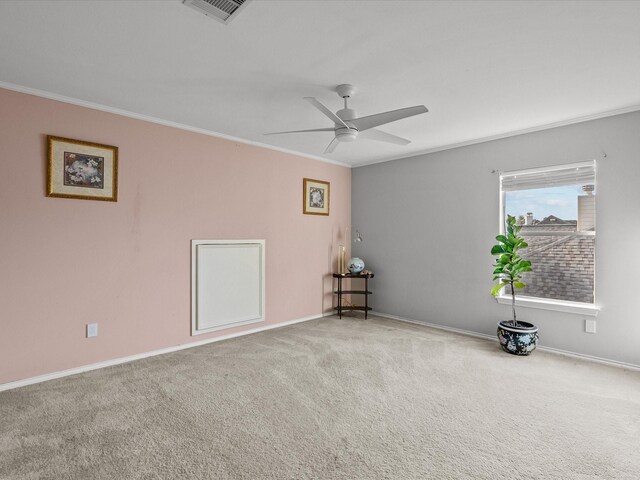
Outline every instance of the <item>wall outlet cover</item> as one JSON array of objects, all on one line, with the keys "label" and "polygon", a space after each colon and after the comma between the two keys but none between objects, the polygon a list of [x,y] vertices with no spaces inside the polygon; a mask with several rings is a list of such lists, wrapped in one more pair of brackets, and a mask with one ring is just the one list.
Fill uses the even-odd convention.
[{"label": "wall outlet cover", "polygon": [[587,333],[591,333],[595,334],[596,332],[596,320],[593,320],[585,319],[585,332]]},{"label": "wall outlet cover", "polygon": [[86,334],[87,338],[93,337],[97,337],[98,335],[98,325],[97,323],[93,323],[91,324],[87,324],[86,329]]}]

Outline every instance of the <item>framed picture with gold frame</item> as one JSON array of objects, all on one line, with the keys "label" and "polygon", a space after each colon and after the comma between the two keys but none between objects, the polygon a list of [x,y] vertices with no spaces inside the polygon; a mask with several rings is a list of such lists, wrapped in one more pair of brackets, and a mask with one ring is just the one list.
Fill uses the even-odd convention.
[{"label": "framed picture with gold frame", "polygon": [[303,178],[303,214],[320,215],[329,215],[330,191],[330,183],[324,181],[306,178]]},{"label": "framed picture with gold frame", "polygon": [[54,136],[47,136],[48,156],[47,181],[47,196],[117,202],[118,147]]}]

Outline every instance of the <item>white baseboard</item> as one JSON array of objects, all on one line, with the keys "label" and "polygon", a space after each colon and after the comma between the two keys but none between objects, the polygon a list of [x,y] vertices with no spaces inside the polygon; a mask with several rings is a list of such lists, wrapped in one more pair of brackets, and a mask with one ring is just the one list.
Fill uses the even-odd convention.
[{"label": "white baseboard", "polygon": [[372,315],[400,321],[429,327],[447,331],[485,339],[497,341],[497,337],[468,330],[460,329],[432,323],[407,318],[380,312],[373,311],[369,314]]},{"label": "white baseboard", "polygon": [[126,363],[137,360],[190,348],[247,335],[300,323],[336,314],[332,311],[320,314],[256,328],[235,333],[178,345],[124,357],[113,359],[69,369],[28,378],[11,382],[0,384],[0,392],[59,378]]},{"label": "white baseboard", "polygon": [[[335,315],[335,311],[325,313],[252,329],[240,332],[183,344],[133,355],[82,366],[11,382],[0,384],[0,392],[68,376],[117,365],[141,359],[173,352],[225,340],[300,323],[316,319]],[[407,318],[375,311],[371,311],[371,315],[434,328],[492,341],[498,341],[495,336],[480,333]],[[632,370],[640,371],[640,365],[631,364],[617,361],[538,345],[537,349],[561,355]]]},{"label": "white baseboard", "polygon": [[[376,316],[429,327],[484,339],[497,342],[497,337],[493,335],[489,335],[467,330],[416,320],[380,312],[371,311],[371,314]],[[637,365],[599,357],[539,345],[535,348],[539,350],[570,357],[622,368],[640,371],[640,365]]]}]

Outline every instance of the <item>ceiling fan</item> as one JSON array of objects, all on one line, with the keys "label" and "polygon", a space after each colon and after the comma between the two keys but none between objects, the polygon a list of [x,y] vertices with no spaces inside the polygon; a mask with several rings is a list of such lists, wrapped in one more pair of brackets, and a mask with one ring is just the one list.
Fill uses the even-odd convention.
[{"label": "ceiling fan", "polygon": [[414,106],[358,118],[354,109],[348,108],[347,101],[355,92],[353,85],[343,84],[336,87],[337,94],[344,99],[344,108],[333,113],[314,97],[303,97],[326,116],[334,122],[334,128],[322,128],[268,133],[264,135],[271,135],[295,133],[322,132],[334,132],[334,138],[324,151],[325,154],[333,152],[340,142],[350,142],[362,138],[401,145],[409,144],[410,140],[384,132],[375,128],[382,125],[416,115],[429,112],[425,105]]}]

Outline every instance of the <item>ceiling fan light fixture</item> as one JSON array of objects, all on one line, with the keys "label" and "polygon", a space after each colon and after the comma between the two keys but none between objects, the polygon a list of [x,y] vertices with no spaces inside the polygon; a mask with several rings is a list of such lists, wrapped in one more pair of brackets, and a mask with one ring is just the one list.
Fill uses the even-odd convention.
[{"label": "ceiling fan light fixture", "polygon": [[351,142],[356,140],[358,136],[358,131],[354,129],[348,129],[342,128],[344,129],[337,129],[335,133],[336,139],[341,142]]}]

